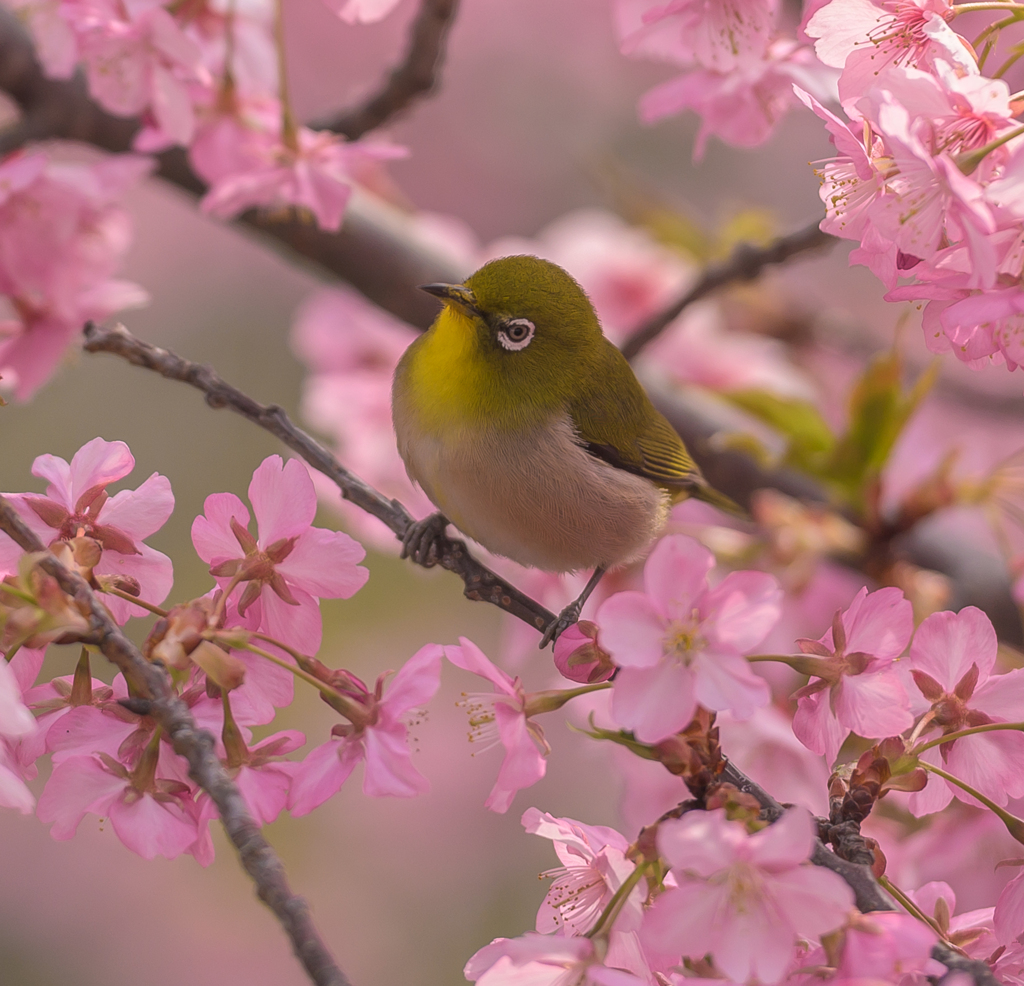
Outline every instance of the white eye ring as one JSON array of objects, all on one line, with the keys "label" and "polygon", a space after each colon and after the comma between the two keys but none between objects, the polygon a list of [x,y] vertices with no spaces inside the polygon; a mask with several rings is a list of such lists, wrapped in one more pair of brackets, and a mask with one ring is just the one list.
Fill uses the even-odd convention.
[{"label": "white eye ring", "polygon": [[503,348],[510,351],[520,351],[530,344],[535,334],[535,324],[524,318],[516,318],[507,321],[497,333],[498,341]]}]

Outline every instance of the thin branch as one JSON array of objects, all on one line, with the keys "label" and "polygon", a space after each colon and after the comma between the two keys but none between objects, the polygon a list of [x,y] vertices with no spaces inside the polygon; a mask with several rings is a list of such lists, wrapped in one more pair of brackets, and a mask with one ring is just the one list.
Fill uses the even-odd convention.
[{"label": "thin branch", "polygon": [[660,335],[681,313],[685,308],[725,285],[753,280],[768,266],[782,263],[801,253],[825,247],[833,243],[835,238],[819,230],[817,221],[796,232],[781,237],[762,247],[741,243],[728,260],[720,264],[708,266],[698,280],[685,294],[643,323],[625,342],[621,348],[627,359],[632,359],[648,344]]},{"label": "thin branch", "polygon": [[341,134],[352,141],[379,127],[405,110],[417,99],[430,94],[436,88],[440,69],[444,59],[446,40],[458,9],[458,0],[423,0],[410,31],[409,47],[404,60],[391,71],[378,91],[360,105],[344,111],[332,119],[313,124],[318,129],[327,129]]},{"label": "thin branch", "polygon": [[241,794],[216,755],[213,735],[197,726],[186,704],[174,694],[166,674],[145,659],[136,646],[126,637],[80,575],[65,568],[45,547],[4,497],[0,495],[0,528],[25,551],[45,553],[39,564],[79,606],[87,612],[92,633],[88,638],[124,675],[141,697],[150,701],[148,711],[168,735],[176,752],[188,760],[190,777],[209,794],[217,808],[228,835],[237,850],[242,863],[256,885],[258,897],[270,907],[290,939],[296,955],[316,986],[351,986],[337,965],[315,927],[306,901],[291,891],[283,865],[248,811]]},{"label": "thin branch", "polygon": [[[273,434],[308,463],[335,483],[344,497],[383,522],[401,539],[414,519],[398,501],[387,498],[343,467],[334,456],[310,435],[296,426],[279,406],[261,404],[224,381],[212,368],[189,361],[171,352],[141,341],[121,325],[104,330],[89,322],[86,328],[84,349],[89,352],[109,352],[131,363],[157,372],[166,378],[185,382],[202,391],[212,408],[228,407]],[[556,618],[552,613],[474,559],[463,541],[446,538],[439,547],[437,564],[459,576],[465,584],[464,593],[471,600],[489,602],[538,630],[542,630]]]}]

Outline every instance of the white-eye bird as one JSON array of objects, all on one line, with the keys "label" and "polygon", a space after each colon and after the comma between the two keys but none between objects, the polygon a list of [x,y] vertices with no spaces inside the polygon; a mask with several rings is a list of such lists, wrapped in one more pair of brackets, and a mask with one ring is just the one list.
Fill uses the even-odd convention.
[{"label": "white-eye bird", "polygon": [[554,573],[596,569],[584,593],[546,631],[541,647],[578,618],[581,606],[606,569],[640,558],[663,529],[672,503],[692,496],[734,513],[741,512],[733,502],[709,486],[670,423],[655,409],[621,352],[604,337],[595,310],[579,284],[556,264],[529,255],[492,260],[461,284],[429,284],[422,288],[446,303],[429,330],[409,346],[396,368],[392,393],[393,419],[399,452],[411,477],[441,512],[415,524],[404,538],[403,554],[427,562],[435,540],[449,522],[495,554]]}]

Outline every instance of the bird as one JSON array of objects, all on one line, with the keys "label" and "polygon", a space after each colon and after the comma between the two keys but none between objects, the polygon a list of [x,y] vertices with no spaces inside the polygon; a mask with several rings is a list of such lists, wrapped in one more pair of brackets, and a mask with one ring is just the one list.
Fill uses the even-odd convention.
[{"label": "bird", "polygon": [[542,649],[579,618],[584,603],[607,570],[640,559],[663,530],[672,504],[691,496],[742,517],[743,510],[707,482],[676,431],[652,403],[623,355],[604,335],[594,307],[578,282],[555,262],[523,254],[493,259],[460,284],[432,283],[421,288],[444,303],[432,326],[409,346],[396,366],[392,389],[392,414],[398,449],[410,477],[440,511],[408,527],[401,554],[427,565],[449,523],[493,553],[541,570],[560,573],[594,569],[586,588],[544,631]]}]

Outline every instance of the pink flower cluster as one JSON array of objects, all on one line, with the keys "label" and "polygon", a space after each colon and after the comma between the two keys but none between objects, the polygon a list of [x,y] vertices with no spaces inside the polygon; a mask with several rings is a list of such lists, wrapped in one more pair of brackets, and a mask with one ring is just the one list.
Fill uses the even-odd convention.
[{"label": "pink flower cluster", "polygon": [[[713,135],[734,146],[751,147],[764,143],[787,110],[796,105],[793,93],[794,83],[825,98],[833,85],[834,73],[817,60],[811,47],[783,29],[778,0],[726,0],[720,3],[703,0],[616,0],[616,22],[623,54],[667,62],[683,67],[683,73],[645,93],[639,105],[642,120],[652,122],[687,109],[698,113],[701,123],[694,149],[695,160],[702,158],[708,137]],[[811,0],[806,7],[818,6]]]},{"label": "pink flower cluster", "polygon": [[145,304],[149,297],[138,285],[113,278],[132,239],[130,218],[118,202],[152,167],[147,158],[128,156],[109,158],[91,165],[54,162],[41,152],[13,154],[0,163],[0,291],[8,310],[0,318],[0,374],[21,400],[27,400],[53,372],[69,343],[88,319],[101,320],[120,310]]},{"label": "pink flower cluster", "polygon": [[818,165],[826,216],[821,229],[860,242],[850,261],[868,266],[886,285],[888,300],[924,302],[925,341],[934,352],[951,352],[973,367],[1002,362],[1012,370],[1024,361],[1024,295],[1020,283],[1024,265],[1024,198],[1021,191],[1024,174],[1024,133],[1017,118],[1020,108],[1005,81],[985,75],[971,46],[950,27],[958,11],[946,0],[830,0],[806,24],[820,59],[840,70],[839,96],[848,124],[803,92],[800,97],[826,122],[837,156]]}]

